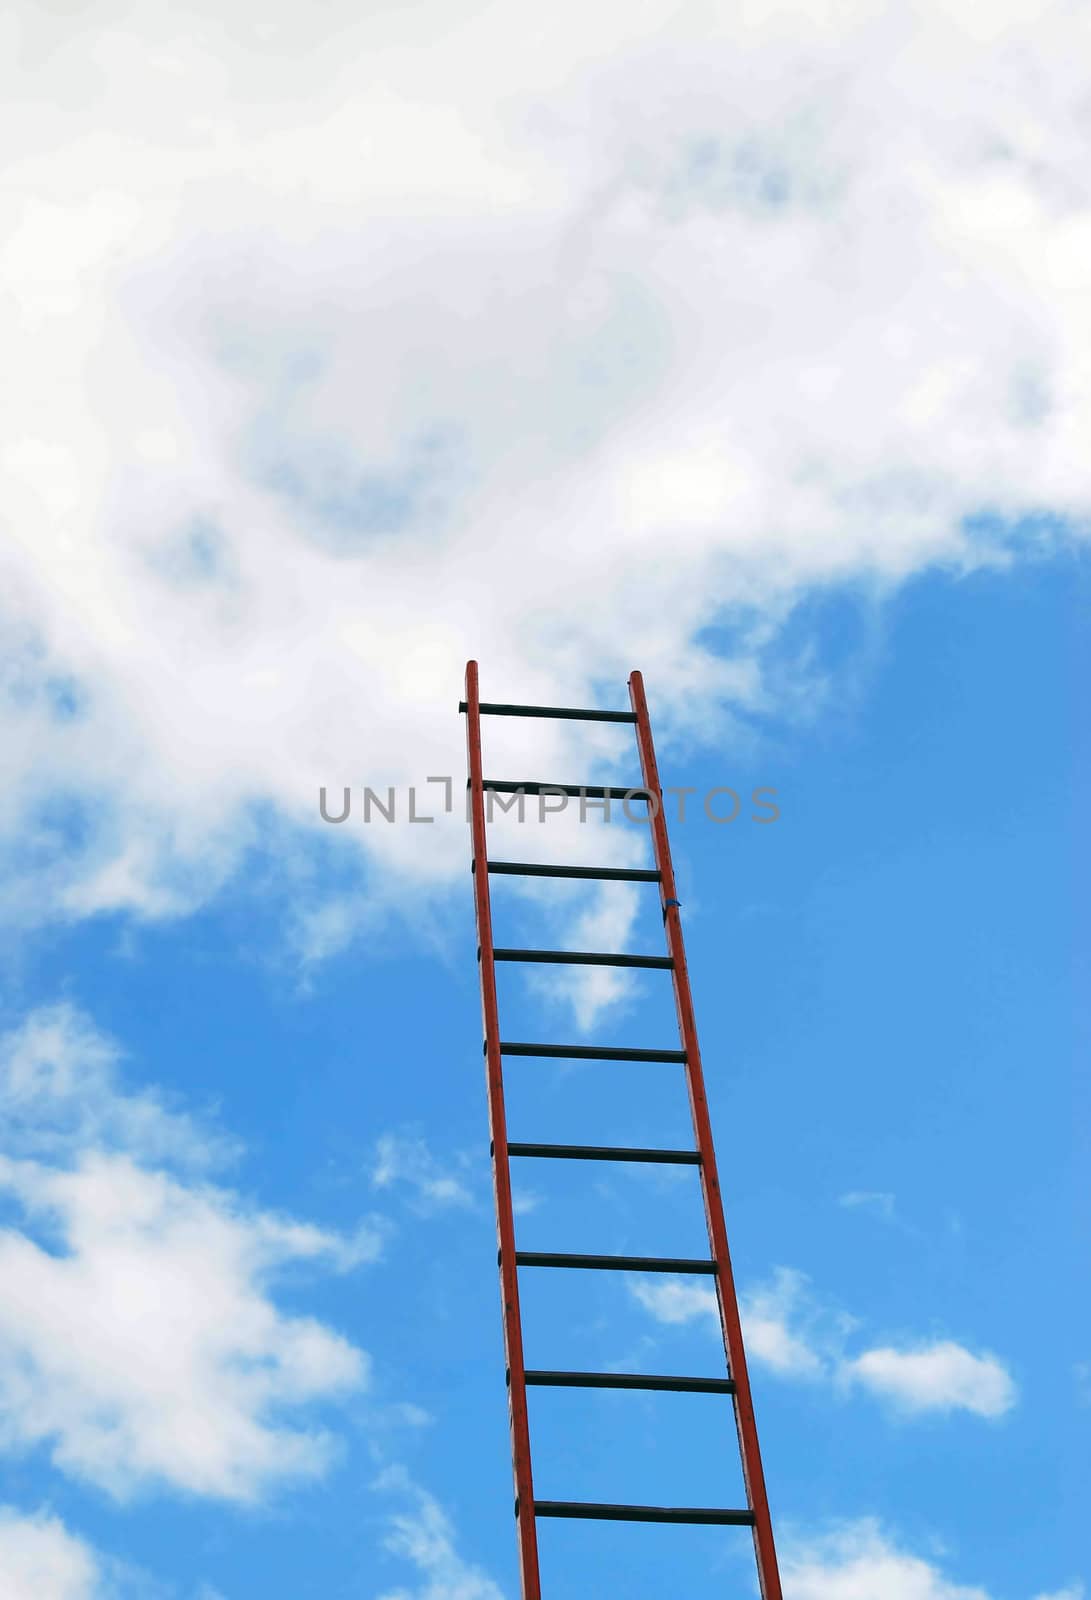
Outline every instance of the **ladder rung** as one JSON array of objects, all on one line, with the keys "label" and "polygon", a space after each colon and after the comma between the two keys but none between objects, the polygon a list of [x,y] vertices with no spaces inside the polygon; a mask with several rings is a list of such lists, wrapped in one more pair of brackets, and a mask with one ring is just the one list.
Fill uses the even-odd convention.
[{"label": "ladder rung", "polygon": [[584,1268],[608,1270],[715,1275],[717,1268],[714,1260],[596,1255],[527,1251],[516,1251],[516,1265],[564,1268]]},{"label": "ladder rung", "polygon": [[677,1377],[664,1375],[527,1370],[524,1374],[526,1384],[535,1386],[624,1389],[725,1394],[734,1394],[736,1386],[734,1380],[726,1378]]},{"label": "ladder rung", "polygon": [[686,1056],[683,1050],[661,1050],[619,1047],[539,1044],[500,1041],[500,1055],[515,1056],[534,1056],[571,1059],[685,1063]]},{"label": "ladder rung", "polygon": [[748,1510],[599,1504],[590,1502],[534,1501],[535,1516],[646,1522],[754,1526],[755,1515]]},{"label": "ladder rung", "polygon": [[621,953],[617,954],[586,952],[505,948],[494,948],[493,954],[495,961],[609,966],[671,970],[674,961],[668,956],[651,956]]},{"label": "ladder rung", "polygon": [[570,797],[591,799],[650,800],[650,792],[643,785],[634,785],[629,788],[618,786],[552,784],[535,781],[516,781],[482,779],[483,790],[511,794],[523,793],[528,795],[551,794],[563,794]]},{"label": "ladder rung", "polygon": [[489,861],[486,868],[490,874],[535,876],[612,881],[661,882],[659,870],[551,865],[547,864]]},{"label": "ladder rung", "polygon": [[[631,712],[605,710],[531,706],[501,703],[480,702],[478,710],[482,714],[508,716],[518,716],[633,724],[637,721],[635,714]],[[464,714],[467,710],[467,703],[460,700],[459,711]]]},{"label": "ladder rung", "polygon": [[508,1142],[508,1156],[539,1157],[567,1159],[606,1160],[650,1163],[699,1165],[701,1160],[699,1152],[692,1150],[652,1149],[620,1147],[606,1147],[520,1142]]}]

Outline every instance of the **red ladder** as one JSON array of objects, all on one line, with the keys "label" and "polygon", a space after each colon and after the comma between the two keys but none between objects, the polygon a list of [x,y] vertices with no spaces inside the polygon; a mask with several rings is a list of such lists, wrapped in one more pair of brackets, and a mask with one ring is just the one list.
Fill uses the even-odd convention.
[{"label": "red ladder", "polygon": [[[659,777],[642,677],[637,671],[628,679],[632,712],[580,710],[480,702],[477,662],[470,661],[466,671],[466,697],[459,710],[466,714],[472,856],[489,1111],[522,1600],[541,1600],[536,1524],[539,1516],[674,1523],[733,1524],[751,1527],[762,1600],[783,1600],[730,1258]],[[746,1509],[637,1506],[535,1500],[533,1489],[527,1401],[527,1385],[674,1390],[729,1394],[733,1403],[747,1502]],[[714,1278],[729,1376],[720,1379],[526,1370],[524,1362],[517,1269],[530,1266],[564,1267],[707,1274]],[[710,1247],[708,1260],[576,1255],[520,1251],[516,1248],[510,1172],[511,1156],[640,1161],[694,1165],[698,1168]],[[686,1151],[514,1143],[507,1139],[502,1063],[505,1056],[678,1062],[684,1066],[696,1146]],[[671,970],[681,1049],[673,1051],[509,1042],[500,1038],[495,965],[498,960],[656,967]],[[651,882],[659,886],[668,954],[664,957],[502,949],[493,945],[489,876],[495,874]],[[647,800],[656,869],[585,868],[491,861],[487,854],[485,793],[562,793],[590,797]],[[483,778],[480,718],[485,715],[542,717],[635,724],[643,784],[639,789],[510,782]]]}]

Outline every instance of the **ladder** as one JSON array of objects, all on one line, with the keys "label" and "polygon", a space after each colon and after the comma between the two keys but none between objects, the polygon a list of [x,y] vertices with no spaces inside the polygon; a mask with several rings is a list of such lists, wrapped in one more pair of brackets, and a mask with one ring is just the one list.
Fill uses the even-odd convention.
[{"label": "ladder", "polygon": [[[642,677],[634,671],[629,680],[631,712],[586,710],[481,702],[477,661],[468,662],[461,711],[466,716],[469,812],[490,1130],[522,1600],[541,1600],[536,1520],[543,1517],[744,1526],[751,1528],[762,1600],[783,1600],[730,1258],[659,777]],[[731,1396],[748,1505],[741,1509],[603,1504],[534,1498],[527,1403],[527,1386],[666,1390]],[[519,1269],[530,1267],[704,1274],[714,1279],[728,1375],[718,1378],[533,1370],[525,1368],[520,1316]],[[647,1162],[694,1166],[698,1170],[710,1247],[710,1258],[697,1260],[527,1252],[516,1247],[510,1169],[512,1157]],[[505,1056],[677,1063],[684,1068],[695,1139],[692,1151],[508,1142],[502,1077]],[[501,1038],[495,973],[497,961],[537,961],[660,968],[671,971],[681,1049],[671,1050],[512,1042]],[[493,944],[489,878],[494,874],[655,883],[661,899],[667,954],[663,957],[495,948]],[[486,797],[487,793],[563,793],[603,799],[643,798],[648,807],[655,870],[547,865],[490,860],[486,840]],[[484,778],[480,719],[487,714],[633,724],[642,772],[641,788],[558,785]]]}]

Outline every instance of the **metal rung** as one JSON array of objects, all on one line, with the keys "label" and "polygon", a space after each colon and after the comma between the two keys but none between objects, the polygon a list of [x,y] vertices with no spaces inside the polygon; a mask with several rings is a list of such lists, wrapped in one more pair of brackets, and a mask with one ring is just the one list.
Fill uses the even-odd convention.
[{"label": "metal rung", "polygon": [[[633,724],[637,721],[634,712],[530,706],[512,704],[480,702],[478,709],[481,714],[534,717]],[[467,703],[460,700],[459,711],[464,714],[467,710]]]},{"label": "metal rung", "polygon": [[604,1255],[590,1255],[528,1251],[516,1251],[516,1265],[567,1268],[715,1275],[718,1269],[714,1260]]},{"label": "metal rung", "polygon": [[618,1147],[604,1147],[516,1142],[508,1142],[508,1156],[539,1157],[655,1163],[700,1165],[700,1153],[694,1150],[649,1149]]},{"label": "metal rung", "polygon": [[500,1041],[500,1055],[515,1056],[535,1056],[570,1059],[684,1063],[687,1058],[683,1050],[653,1050],[639,1048],[541,1044]]},{"label": "metal rung", "polygon": [[555,1517],[644,1522],[753,1526],[755,1522],[754,1514],[748,1510],[599,1504],[586,1502],[541,1501],[536,1499],[533,1505],[537,1517]]},{"label": "metal rung", "polygon": [[493,954],[495,961],[559,964],[592,965],[670,970],[673,965],[672,958],[665,956],[649,956],[623,953],[619,954],[504,948],[494,948]]},{"label": "metal rung", "polygon": [[551,877],[610,881],[657,882],[661,881],[659,870],[600,867],[558,866],[546,864],[489,861],[486,868],[490,874]]},{"label": "metal rung", "polygon": [[527,1370],[524,1375],[526,1384],[534,1386],[625,1389],[678,1392],[734,1394],[736,1386],[734,1380],[727,1378],[678,1377],[658,1375],[561,1371]]},{"label": "metal rung", "polygon": [[515,781],[482,779],[483,790],[500,793],[534,795],[547,794],[563,794],[569,797],[592,799],[647,800],[651,797],[650,791],[640,784],[631,787],[586,785],[551,784],[535,781]]}]

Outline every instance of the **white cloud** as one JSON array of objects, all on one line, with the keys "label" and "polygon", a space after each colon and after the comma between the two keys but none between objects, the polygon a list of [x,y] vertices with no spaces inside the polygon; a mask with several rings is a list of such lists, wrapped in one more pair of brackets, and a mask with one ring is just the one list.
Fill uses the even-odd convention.
[{"label": "white cloud", "polygon": [[862,1519],[814,1541],[788,1543],[781,1556],[782,1577],[786,1591],[796,1600],[990,1600],[984,1589],[952,1582],[935,1565],[896,1546],[871,1519]]},{"label": "white cloud", "polygon": [[949,1339],[910,1349],[898,1349],[886,1346],[869,1349],[842,1365],[841,1374],[849,1383],[858,1383],[907,1412],[967,1410],[985,1417],[1000,1417],[1016,1403],[1017,1390],[1009,1372],[999,1359],[987,1351],[977,1355]]},{"label": "white cloud", "polygon": [[[938,1340],[900,1349],[887,1346],[868,1347],[852,1357],[845,1354],[846,1341],[860,1326],[855,1318],[818,1300],[803,1273],[781,1266],[768,1281],[740,1294],[739,1303],[748,1360],[784,1378],[837,1380],[847,1390],[857,1384],[907,1414],[964,1410],[984,1417],[999,1417],[1012,1408],[1018,1399],[1015,1382],[999,1358],[985,1351],[977,1355],[953,1340]],[[635,1280],[630,1291],[657,1321],[670,1326],[719,1317],[715,1291],[707,1286],[668,1277],[657,1280]]]},{"label": "white cloud", "polygon": [[10,1227],[0,1231],[0,1267],[11,1290],[0,1308],[0,1441],[9,1449],[46,1444],[57,1467],[124,1497],[149,1484],[242,1501],[255,1500],[280,1482],[321,1473],[331,1461],[332,1440],[318,1428],[292,1426],[291,1412],[361,1387],[368,1373],[363,1353],[314,1319],[283,1314],[270,1298],[269,1283],[288,1262],[334,1254],[338,1244],[315,1229],[249,1211],[222,1190],[190,1188],[164,1174],[143,1170],[126,1157],[89,1155],[72,1172],[55,1172],[35,1163],[0,1160],[0,1186],[48,1236],[48,1248]]},{"label": "white cloud", "polygon": [[292,949],[304,974],[350,946],[362,928],[375,920],[374,908],[362,901],[362,896],[332,896],[317,903],[301,905],[296,911],[289,936]]},{"label": "white cloud", "polygon": [[[826,1356],[815,1344],[811,1325],[816,1318],[805,1275],[783,1267],[777,1269],[770,1281],[740,1296],[739,1301],[748,1360],[761,1363],[782,1377],[817,1378],[829,1370]],[[718,1320],[716,1291],[707,1285],[666,1277],[657,1281],[639,1280],[632,1284],[632,1293],[659,1322],[677,1325],[704,1318]]]},{"label": "white cloud", "polygon": [[[785,1590],[795,1600],[990,1600],[989,1592],[978,1586],[961,1584],[948,1577],[937,1562],[911,1554],[871,1517],[848,1522],[821,1536],[810,1539],[790,1536],[781,1540],[780,1563]],[[1078,1581],[1052,1595],[1038,1594],[1033,1600],[1083,1600],[1084,1588]]]},{"label": "white cloud", "polygon": [[[532,49],[512,8],[333,7],[260,25],[197,0],[185,32],[164,34],[158,12],[90,4],[73,20],[23,0],[18,21],[36,62],[32,94],[12,51],[1,277],[12,319],[3,332],[10,396],[0,420],[3,626],[0,828],[8,841],[6,914],[28,920],[123,908],[148,917],[177,914],[215,894],[251,848],[275,843],[279,868],[318,841],[418,890],[462,876],[467,847],[460,817],[423,827],[319,823],[319,785],[412,783],[463,768],[454,702],[465,656],[483,658],[486,693],[546,701],[620,698],[627,669],[641,664],[664,722],[713,742],[731,713],[801,706],[822,680],[779,659],[777,627],[800,596],[845,581],[874,596],[929,566],[958,570],[1048,543],[1050,522],[1087,526],[1091,382],[1084,270],[1091,216],[1085,184],[1087,16],[1062,0],[1029,8],[931,0],[907,19],[863,3],[716,11],[694,4],[556,6]],[[507,734],[536,777],[591,777],[609,765],[597,729],[535,727]],[[315,890],[299,909],[298,941],[315,960],[353,935],[353,911]],[[705,625],[726,617],[739,625],[729,659],[714,654]],[[663,38],[683,70],[662,73]],[[615,828],[596,842],[627,850]]]},{"label": "white cloud", "polygon": [[0,1302],[0,1445],[12,1451],[45,1446],[58,1468],[123,1497],[153,1485],[240,1501],[253,1501],[282,1483],[324,1471],[335,1443],[313,1418],[313,1407],[359,1389],[368,1380],[367,1356],[317,1320],[280,1311],[272,1294],[276,1279],[293,1263],[308,1262],[338,1272],[376,1255],[381,1239],[366,1223],[353,1238],[260,1210],[232,1192],[185,1175],[190,1157],[204,1148],[197,1125],[148,1092],[127,1093],[114,1074],[118,1050],[72,1007],[38,1011],[5,1040],[0,1098],[18,1113],[0,1129],[0,1186],[8,1219],[0,1234],[0,1270],[8,1287]]},{"label": "white cloud", "polygon": [[631,1281],[630,1287],[632,1294],[658,1321],[668,1325],[682,1325],[694,1320],[717,1317],[717,1302],[714,1290],[702,1284],[693,1284],[681,1279],[663,1277],[651,1280],[644,1279]]},{"label": "white cloud", "polygon": [[419,1572],[421,1581],[411,1589],[401,1588],[384,1592],[380,1600],[504,1600],[501,1589],[482,1570],[459,1554],[451,1521],[438,1502],[413,1482],[402,1467],[387,1467],[376,1481],[375,1487],[400,1494],[409,1502],[409,1508],[390,1517],[390,1530],[383,1542],[389,1552],[409,1561]]},{"label": "white cloud", "polygon": [[[618,968],[588,966],[571,970],[550,968],[533,976],[533,987],[543,994],[572,1006],[578,1028],[585,1032],[590,1031],[600,1013],[628,996],[634,987],[631,973]],[[631,934],[638,910],[638,895],[629,885],[614,884],[604,886],[593,903],[577,913],[565,927],[563,945],[566,949],[623,952],[630,948]]]},{"label": "white cloud", "polygon": [[[101,1553],[69,1529],[56,1515],[44,1509],[31,1514],[0,1504],[0,1593],[4,1600],[146,1600],[163,1595],[168,1591],[147,1573]],[[204,1582],[193,1593],[192,1600],[227,1600],[221,1591]]]},{"label": "white cloud", "polygon": [[473,1198],[468,1188],[456,1174],[443,1168],[432,1153],[425,1140],[417,1136],[390,1132],[376,1140],[374,1163],[371,1174],[372,1184],[379,1189],[386,1189],[400,1183],[412,1191],[415,1207],[426,1212],[453,1207],[465,1207],[473,1204]]},{"label": "white cloud", "polygon": [[9,1507],[0,1507],[0,1591],[6,1600],[109,1600],[106,1583],[100,1563],[90,1546],[67,1530],[59,1519],[47,1513],[26,1516]]},{"label": "white cloud", "polygon": [[813,1346],[813,1335],[804,1328],[812,1319],[805,1314],[808,1303],[807,1280],[803,1274],[779,1267],[770,1284],[758,1287],[739,1297],[747,1353],[781,1376],[817,1378],[826,1371],[827,1361]]},{"label": "white cloud", "polygon": [[78,1007],[65,1003],[36,1009],[15,1028],[0,1036],[0,1113],[3,1147],[13,1153],[62,1155],[89,1146],[138,1150],[146,1160],[162,1159],[201,1167],[232,1154],[229,1143],[178,1109],[169,1107],[153,1090],[121,1090],[118,1071],[123,1055],[115,1042],[100,1031]]},{"label": "white cloud", "polygon": [[895,1213],[895,1195],[888,1191],[850,1191],[841,1195],[837,1203],[844,1208],[869,1210],[884,1220],[889,1221],[893,1220]]},{"label": "white cloud", "polygon": [[[872,1517],[848,1521],[821,1536],[807,1538],[791,1534],[781,1539],[780,1567],[786,1593],[794,1600],[992,1600],[984,1588],[957,1582],[945,1573],[938,1562],[912,1554]],[[1077,1581],[1052,1595],[1038,1594],[1033,1600],[1083,1600],[1084,1586]]]}]

